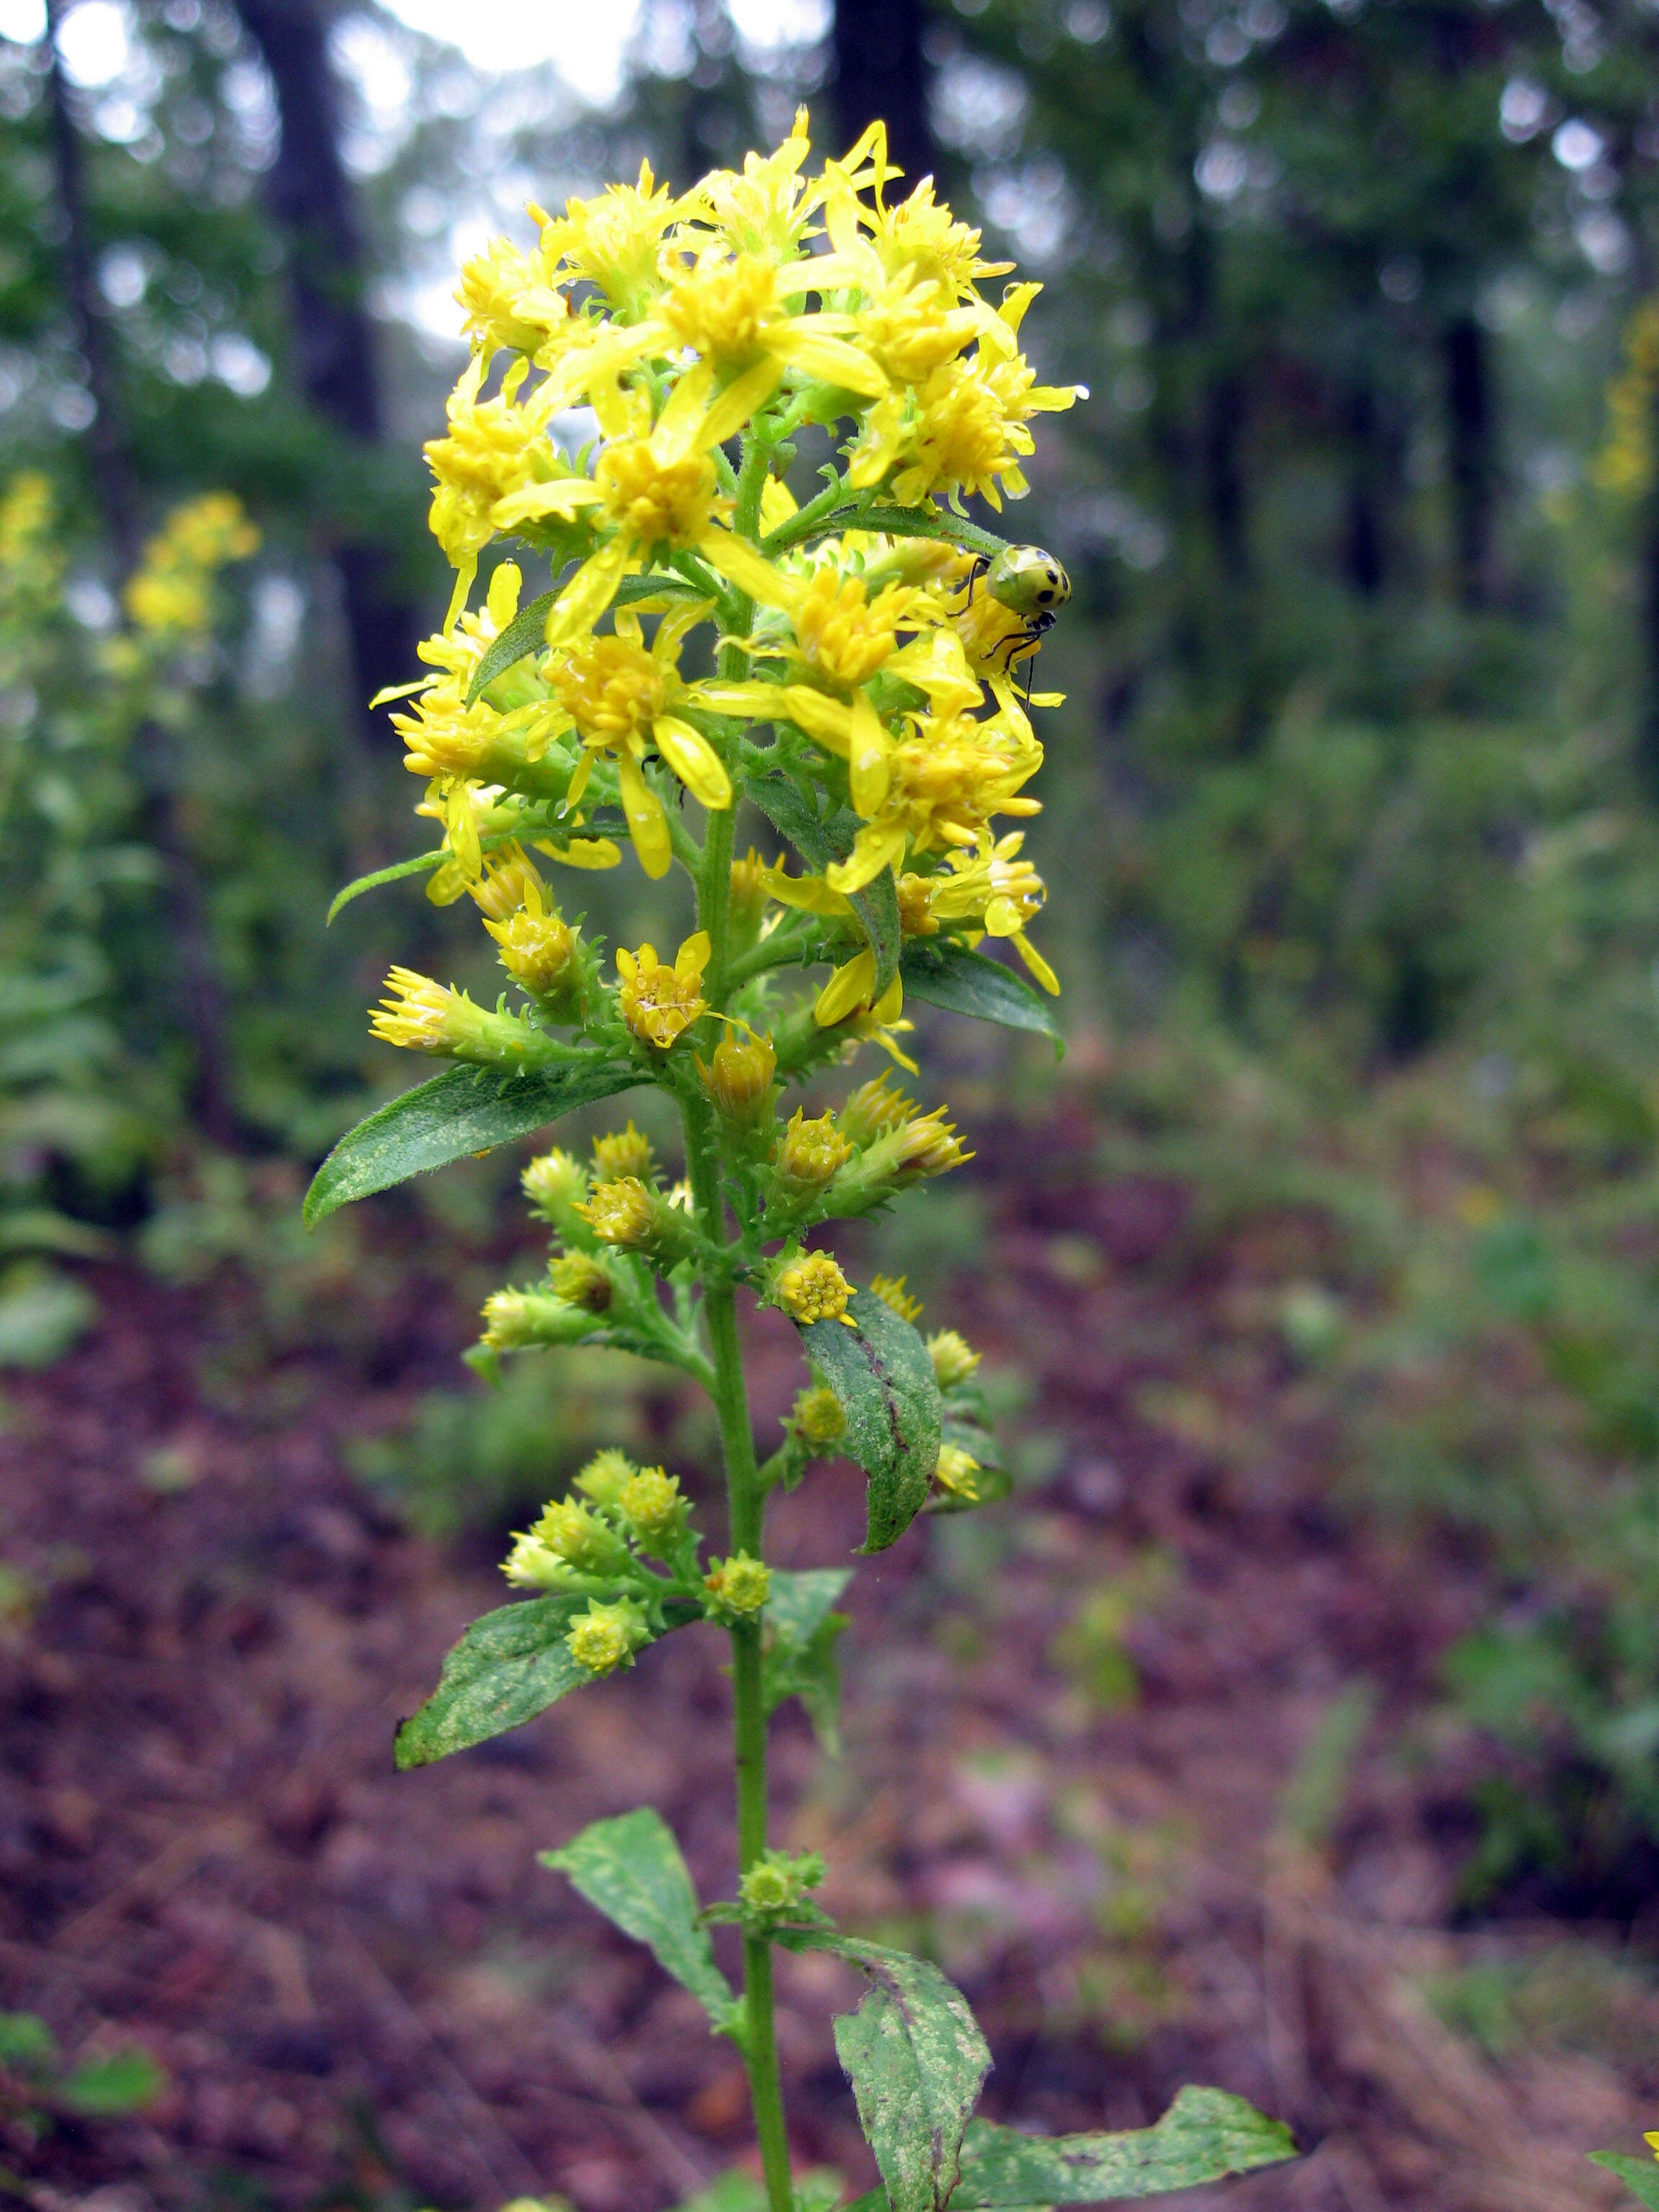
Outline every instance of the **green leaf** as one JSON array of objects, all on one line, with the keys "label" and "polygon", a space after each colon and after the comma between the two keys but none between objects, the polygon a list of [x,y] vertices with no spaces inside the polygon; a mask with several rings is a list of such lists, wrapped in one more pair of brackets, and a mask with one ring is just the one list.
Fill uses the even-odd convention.
[{"label": "green leaf", "polygon": [[805,1352],[842,1408],[847,1427],[837,1448],[863,1468],[868,1477],[866,1554],[883,1550],[896,1540],[927,1500],[941,1440],[944,1407],[925,1345],[915,1329],[872,1292],[856,1291],[848,1305],[852,1328],[839,1320],[817,1322],[799,1330]]},{"label": "green leaf", "polygon": [[[849,854],[860,824],[858,816],[844,807],[827,817],[819,815],[795,786],[781,776],[768,776],[750,781],[747,794],[796,849],[812,872],[819,873]],[[876,958],[877,973],[873,995],[878,998],[890,983],[899,964],[902,940],[896,884],[890,866],[862,890],[850,895],[850,902]]]},{"label": "green leaf", "polygon": [[539,1863],[565,1874],[585,1899],[628,1935],[649,1948],[665,1970],[699,1998],[719,2028],[730,2028],[738,2013],[737,1999],[714,1960],[709,1936],[699,1923],[696,1895],[675,1838],[657,1812],[647,1808],[592,1824],[562,1849],[538,1854]]},{"label": "green leaf", "polygon": [[0,2067],[35,2074],[50,2070],[57,2065],[59,2049],[56,2039],[44,2021],[32,2013],[0,2013]]},{"label": "green leaf", "polygon": [[154,2103],[167,2088],[167,2075],[153,2058],[143,2049],[131,2048],[79,2065],[58,2086],[56,2101],[79,2113],[90,2117],[118,2117],[136,2112]]},{"label": "green leaf", "polygon": [[1599,2152],[1589,2154],[1591,2161],[1615,2173],[1632,2191],[1650,2212],[1659,2212],[1659,2164],[1651,2159],[1638,2159],[1612,2152]]},{"label": "green leaf", "polygon": [[441,848],[375,871],[353,880],[337,893],[326,913],[325,926],[329,926],[344,907],[362,894],[385,884],[431,870],[450,857],[447,848]]},{"label": "green leaf", "polygon": [[948,939],[914,939],[904,947],[900,968],[906,994],[951,1012],[1050,1037],[1055,1045],[1057,1059],[1064,1054],[1064,1038],[1051,1001],[1006,966]]},{"label": "green leaf", "polygon": [[400,1771],[423,1765],[524,1724],[571,1690],[594,1679],[570,1654],[565,1639],[573,1617],[589,1603],[586,1595],[562,1595],[510,1604],[476,1620],[444,1660],[439,1686],[412,1717],[401,1723],[395,1740],[394,1762]]},{"label": "green leaf", "polygon": [[[470,707],[489,684],[520,659],[544,645],[548,613],[558,593],[549,590],[523,607],[482,656],[469,687],[465,703]],[[611,600],[613,606],[624,606],[644,599],[665,596],[688,599],[700,595],[684,579],[655,574],[624,579]]]},{"label": "green leaf", "polygon": [[763,1697],[768,1714],[790,1697],[798,1697],[810,1717],[822,1747],[831,1758],[839,1756],[839,1674],[836,1645],[849,1620],[832,1607],[852,1577],[849,1570],[823,1570],[793,1572],[774,1570],[764,1618],[768,1641],[763,1660]]},{"label": "green leaf", "polygon": [[979,2120],[968,2128],[962,2154],[960,2185],[951,2200],[951,2212],[966,2212],[966,2208],[1115,2203],[1192,2187],[1292,2158],[1296,2148],[1287,2127],[1263,2117],[1242,2099],[1216,2089],[1190,2086],[1182,2088],[1164,2117],[1150,2129],[1041,2138]]},{"label": "green leaf", "polygon": [[836,2018],[833,2025],[836,2052],[852,2085],[862,2126],[884,2181],[892,2212],[939,2212],[957,2183],[963,2133],[992,2060],[965,1998],[930,1961],[836,1934],[813,1930],[785,1939],[794,1948],[825,1949],[849,1960],[869,1976],[873,1985],[854,2014]]},{"label": "green leaf", "polygon": [[498,1068],[452,1067],[380,1108],[343,1137],[317,1171],[305,1200],[304,1220],[311,1227],[343,1205],[398,1184],[411,1176],[526,1136],[572,1109],[615,1095],[641,1080],[638,1071],[599,1054],[546,1073],[532,1075]]}]

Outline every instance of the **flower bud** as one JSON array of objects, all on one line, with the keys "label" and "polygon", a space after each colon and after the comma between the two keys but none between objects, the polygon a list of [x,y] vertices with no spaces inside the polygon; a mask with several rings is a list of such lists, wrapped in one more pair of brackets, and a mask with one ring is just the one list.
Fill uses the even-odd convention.
[{"label": "flower bud", "polygon": [[926,1342],[939,1389],[947,1391],[968,1381],[981,1365],[981,1355],[973,1351],[963,1338],[955,1331],[945,1330],[930,1336]]},{"label": "flower bud", "polygon": [[501,1570],[507,1581],[519,1588],[540,1589],[554,1588],[568,1579],[571,1571],[567,1564],[544,1545],[532,1532],[519,1532],[514,1537],[512,1549]]},{"label": "flower bud", "polygon": [[771,1101],[776,1054],[771,1039],[728,1035],[717,1045],[707,1066],[699,1059],[697,1066],[705,1091],[721,1115],[739,1128],[753,1127],[765,1117]]},{"label": "flower bud", "polygon": [[896,1278],[877,1273],[871,1279],[870,1291],[902,1319],[913,1323],[920,1317],[923,1310],[922,1300],[907,1292],[905,1277],[902,1275]]},{"label": "flower bud", "polygon": [[799,1325],[807,1326],[824,1319],[840,1319],[848,1326],[854,1326],[846,1310],[853,1289],[835,1259],[825,1252],[807,1252],[781,1261],[772,1279],[770,1297]]},{"label": "flower bud", "polygon": [[654,1174],[655,1164],[649,1139],[637,1131],[630,1117],[624,1131],[596,1137],[592,1142],[596,1169],[602,1179],[629,1177],[648,1181]]},{"label": "flower bud", "polygon": [[485,927],[497,943],[499,958],[509,974],[526,992],[541,998],[558,999],[570,982],[576,937],[556,912],[539,915],[522,909],[502,921],[486,921]]},{"label": "flower bud", "polygon": [[665,1557],[685,1529],[690,1504],[681,1494],[678,1479],[668,1475],[660,1466],[637,1471],[628,1479],[617,1498],[617,1510],[636,1535],[642,1549],[657,1557]]},{"label": "flower bud", "polygon": [[575,1478],[574,1486],[602,1510],[617,1508],[623,1491],[637,1469],[621,1450],[610,1447],[599,1452],[588,1461]]},{"label": "flower bud", "polygon": [[731,866],[729,911],[732,927],[744,942],[753,942],[768,902],[767,865],[751,847],[741,859],[734,859]]},{"label": "flower bud", "polygon": [[630,1175],[600,1182],[593,1189],[588,1200],[574,1209],[590,1225],[600,1241],[629,1249],[641,1249],[653,1241],[656,1213],[655,1195],[638,1176]]},{"label": "flower bud", "polygon": [[568,1498],[550,1501],[530,1532],[552,1554],[581,1573],[610,1576],[625,1572],[631,1564],[630,1556],[621,1537],[586,1506]]},{"label": "flower bud", "polygon": [[833,1114],[826,1113],[809,1121],[798,1109],[777,1147],[775,1161],[784,1181],[800,1190],[813,1191],[826,1184],[843,1164],[852,1157],[854,1148],[839,1132]]},{"label": "flower bud", "polygon": [[641,1607],[628,1599],[609,1603],[591,1602],[586,1613],[574,1621],[565,1640],[576,1662],[593,1676],[601,1676],[633,1663],[635,1652],[649,1639],[649,1629]]},{"label": "flower bud", "polygon": [[812,1851],[795,1855],[769,1850],[739,1880],[739,1899],[747,1916],[765,1918],[799,1908],[823,1880],[827,1870],[822,1856]]},{"label": "flower bud", "polygon": [[799,1395],[792,1413],[790,1425],[801,1444],[814,1453],[825,1453],[837,1444],[846,1431],[845,1415],[832,1389],[818,1385]]},{"label": "flower bud", "polygon": [[484,1304],[482,1315],[486,1325],[483,1342],[495,1350],[511,1350],[541,1345],[567,1344],[578,1341],[592,1329],[591,1316],[554,1295],[507,1289],[494,1293]]},{"label": "flower bud", "polygon": [[549,1279],[555,1295],[568,1304],[596,1316],[608,1312],[615,1297],[615,1286],[603,1263],[589,1253],[577,1252],[560,1255],[550,1263]]},{"label": "flower bud", "polygon": [[851,1093],[842,1108],[839,1119],[842,1130],[857,1145],[867,1145],[915,1112],[914,1102],[904,1097],[884,1076],[866,1082]]},{"label": "flower bud", "polygon": [[943,1121],[946,1109],[941,1106],[927,1115],[908,1121],[894,1134],[898,1153],[897,1180],[907,1182],[941,1174],[967,1162],[975,1156],[964,1149],[952,1125]]},{"label": "flower bud", "polygon": [[538,1025],[518,1014],[481,1008],[465,994],[401,966],[393,966],[387,976],[386,997],[370,1016],[372,1034],[392,1045],[483,1066],[536,1068],[547,1066],[557,1049]]},{"label": "flower bud", "polygon": [[978,1479],[981,1471],[979,1462],[963,1449],[947,1443],[941,1445],[933,1478],[939,1488],[952,1497],[969,1504],[979,1502],[981,1493]]},{"label": "flower bud", "polygon": [[933,912],[933,884],[929,878],[906,872],[898,878],[896,889],[902,935],[905,938],[937,934],[939,925]]},{"label": "flower bud", "polygon": [[710,1572],[703,1578],[710,1610],[718,1616],[741,1619],[754,1617],[764,1607],[770,1590],[770,1568],[744,1553],[738,1553],[724,1561],[712,1560]]},{"label": "flower bud", "polygon": [[586,1171],[569,1152],[556,1148],[533,1159],[522,1172],[521,1185],[537,1216],[546,1220],[556,1219],[556,1209],[570,1208],[586,1196],[587,1179]]}]

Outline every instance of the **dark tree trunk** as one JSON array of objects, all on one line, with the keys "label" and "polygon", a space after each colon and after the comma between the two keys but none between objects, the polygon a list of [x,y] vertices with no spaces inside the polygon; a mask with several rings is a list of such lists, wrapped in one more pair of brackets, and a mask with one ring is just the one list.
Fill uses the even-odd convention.
[{"label": "dark tree trunk", "polygon": [[[340,153],[339,91],[327,55],[327,25],[315,0],[237,0],[242,20],[262,54],[274,86],[281,126],[280,149],[270,179],[270,203],[289,245],[295,354],[301,387],[309,403],[347,439],[366,447],[376,443],[383,428],[373,334],[363,303],[365,256],[350,185]],[[339,573],[361,701],[416,672],[415,647],[422,633],[418,615],[398,595],[386,547],[345,533],[332,549]]]},{"label": "dark tree trunk", "polygon": [[1245,493],[1241,463],[1245,398],[1244,382],[1236,373],[1222,372],[1212,380],[1206,396],[1204,435],[1206,502],[1222,573],[1235,582],[1244,580],[1249,568]]},{"label": "dark tree trunk", "polygon": [[927,10],[923,0],[836,0],[834,32],[835,99],[843,149],[871,121],[885,120],[890,156],[905,174],[907,187],[933,170],[934,154],[927,122],[923,34]]},{"label": "dark tree trunk", "polygon": [[1369,380],[1362,379],[1349,392],[1346,421],[1351,452],[1344,563],[1349,586],[1358,596],[1371,599],[1380,595],[1384,584],[1386,560],[1382,516],[1383,494],[1380,427],[1375,392]]},{"label": "dark tree trunk", "polygon": [[1482,327],[1472,316],[1459,316],[1447,325],[1443,337],[1449,441],[1448,469],[1451,495],[1452,556],[1458,597],[1466,608],[1476,611],[1490,604],[1493,584],[1493,520],[1497,486],[1494,413],[1489,350]]}]

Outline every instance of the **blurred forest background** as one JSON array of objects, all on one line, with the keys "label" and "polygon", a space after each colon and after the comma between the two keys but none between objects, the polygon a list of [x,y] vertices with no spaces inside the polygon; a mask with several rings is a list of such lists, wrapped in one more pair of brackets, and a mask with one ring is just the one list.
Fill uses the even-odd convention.
[{"label": "blurred forest background", "polygon": [[[377,689],[408,680],[447,593],[419,455],[464,356],[450,290],[466,251],[649,161],[676,185],[780,136],[803,100],[828,152],[881,112],[908,173],[925,173],[1046,289],[1026,327],[1043,375],[1092,391],[1041,445],[1029,501],[995,524],[1060,555],[1075,592],[1041,669],[1061,690],[1032,850],[1054,894],[1039,939],[1063,975],[1066,1068],[927,1036],[967,1128],[985,1139],[978,1182],[896,1217],[880,1249],[928,1292],[988,1314],[1029,1487],[1129,1534],[1053,1663],[1101,1713],[1134,1708],[1182,1562],[1124,1498],[1136,1449],[1178,1470],[1193,1523],[1278,1515],[1309,1557],[1381,1561],[1395,1627],[1336,1674],[1411,1674],[1384,1768],[1440,1871],[1407,1918],[1589,1929],[1601,1949],[1528,1948],[1443,1972],[1433,2017],[1490,2058],[1563,2033],[1652,2092],[1659,1877],[1659,14],[1644,0],[635,0],[600,11],[564,0],[0,0],[0,1336],[21,1497],[54,1482],[53,1407],[133,1314],[172,1344],[208,1408],[256,1404],[267,1437],[301,1419],[319,1358],[373,1402],[335,1441],[372,1509],[465,1559],[600,1441],[700,1449],[696,1427],[612,1364],[463,1388],[468,1306],[513,1240],[513,1163],[486,1162],[302,1239],[296,1195],[335,1135],[410,1078],[368,1040],[364,1011],[390,958],[447,960],[447,923],[405,884],[323,918],[339,884],[424,844]],[[86,1579],[87,1531],[30,1519],[0,1520],[0,1608],[15,1655]],[[200,1488],[194,1430],[152,1435],[132,1480],[154,1502]],[[1131,2041],[1160,2027],[1131,1910],[1109,1984]],[[1480,2205],[1382,2166],[1332,2203]],[[653,921],[632,863],[592,891],[612,938]],[[1141,1440],[1103,1458],[1054,1409],[1067,1391]],[[1332,1758],[1367,1724],[1350,1696],[1307,1755]],[[1093,1311],[1127,1338],[1066,1338],[1060,1310]],[[1020,1242],[1040,1231],[1042,1287],[1016,1296]],[[1113,1191],[1146,1200],[1115,1245]]]}]

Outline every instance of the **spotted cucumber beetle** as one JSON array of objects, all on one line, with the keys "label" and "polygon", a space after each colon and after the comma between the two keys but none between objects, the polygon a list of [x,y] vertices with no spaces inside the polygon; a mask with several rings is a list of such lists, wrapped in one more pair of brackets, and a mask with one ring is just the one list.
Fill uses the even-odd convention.
[{"label": "spotted cucumber beetle", "polygon": [[1058,610],[1070,599],[1072,585],[1062,566],[1050,553],[1035,545],[1006,546],[994,557],[979,556],[968,573],[963,612],[972,606],[976,586],[983,580],[987,598],[1017,619],[1018,624],[990,649],[1004,655],[1004,668],[1011,672],[1016,659],[1027,658],[1027,690],[1030,687],[1030,661],[1042,637],[1055,623]]}]

